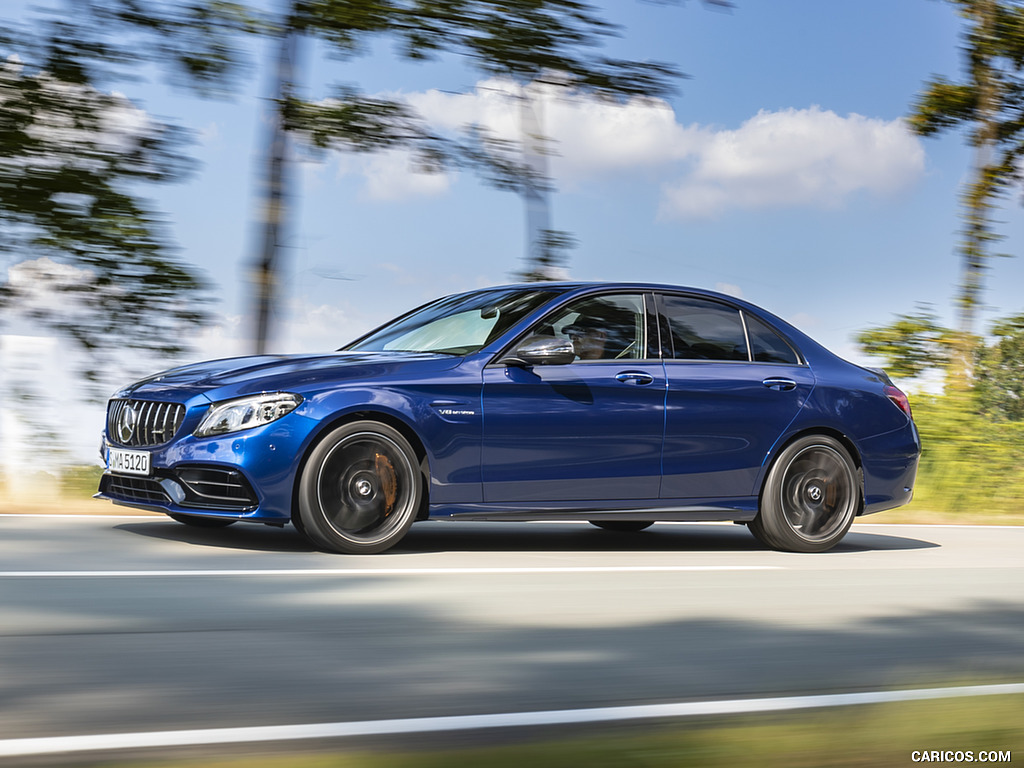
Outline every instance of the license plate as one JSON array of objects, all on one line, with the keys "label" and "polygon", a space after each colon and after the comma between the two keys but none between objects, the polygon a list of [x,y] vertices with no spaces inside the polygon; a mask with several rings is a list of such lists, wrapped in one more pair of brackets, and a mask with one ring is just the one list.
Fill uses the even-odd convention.
[{"label": "license plate", "polygon": [[107,468],[111,473],[122,474],[148,476],[151,468],[150,453],[143,451],[132,451],[112,448],[108,448],[107,455]]}]

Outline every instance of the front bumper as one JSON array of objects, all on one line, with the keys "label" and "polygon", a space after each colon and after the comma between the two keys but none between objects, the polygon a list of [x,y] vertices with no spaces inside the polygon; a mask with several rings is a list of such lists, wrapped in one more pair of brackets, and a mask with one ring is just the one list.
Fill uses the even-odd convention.
[{"label": "front bumper", "polygon": [[[167,444],[150,449],[150,473],[144,476],[107,471],[102,476],[96,497],[109,500],[117,504],[154,511],[273,523],[288,522],[291,518],[295,478],[316,424],[313,420],[294,413],[266,426],[217,437],[199,438],[187,433]],[[103,453],[106,457],[108,447],[121,448],[104,434]]]},{"label": "front bumper", "polygon": [[107,472],[102,476],[98,496],[125,503],[129,502],[150,507],[178,507],[191,510],[244,514],[253,511],[259,506],[257,494],[248,479],[237,470],[218,466],[184,465],[169,469],[154,470],[152,476],[144,477]]}]

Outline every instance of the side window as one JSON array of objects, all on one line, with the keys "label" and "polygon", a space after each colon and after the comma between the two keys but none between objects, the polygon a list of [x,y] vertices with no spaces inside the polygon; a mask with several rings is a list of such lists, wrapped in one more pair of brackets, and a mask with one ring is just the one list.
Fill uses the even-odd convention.
[{"label": "side window", "polygon": [[743,313],[746,324],[754,361],[758,362],[791,364],[796,365],[800,364],[799,357],[789,344],[772,329],[762,321],[748,313]]},{"label": "side window", "polygon": [[545,319],[534,329],[534,333],[542,335],[552,335],[571,341],[579,360],[643,359],[646,355],[646,325],[643,297],[637,294],[622,294],[580,299]]},{"label": "side window", "polygon": [[661,297],[661,309],[668,326],[670,344],[665,345],[666,358],[683,360],[728,360],[745,361],[749,360],[745,335],[739,310],[713,301],[689,297],[666,295]]}]

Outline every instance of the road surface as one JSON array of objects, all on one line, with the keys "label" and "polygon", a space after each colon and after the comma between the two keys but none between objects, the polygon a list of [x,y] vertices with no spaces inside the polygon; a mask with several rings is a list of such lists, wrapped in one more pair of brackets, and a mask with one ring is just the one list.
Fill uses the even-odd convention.
[{"label": "road surface", "polygon": [[740,525],[661,524],[637,534],[617,534],[582,524],[418,523],[400,548],[380,556],[346,556],[317,552],[294,530],[240,525],[221,530],[198,530],[158,517],[0,516],[0,740],[85,734],[446,716],[1024,681],[1024,528],[857,525],[836,551],[801,556],[764,550]]}]

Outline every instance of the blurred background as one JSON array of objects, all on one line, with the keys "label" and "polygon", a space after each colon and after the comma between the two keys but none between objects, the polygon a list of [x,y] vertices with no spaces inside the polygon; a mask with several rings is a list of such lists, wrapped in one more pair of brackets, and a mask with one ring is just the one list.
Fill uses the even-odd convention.
[{"label": "blurred background", "polygon": [[1024,263],[1014,258],[1022,233],[1012,93],[1019,82],[1020,9],[1017,3],[866,2],[602,2],[574,16],[563,3],[408,4],[430,12],[395,14],[391,5],[353,2],[153,2],[141,8],[125,0],[3,1],[0,12],[0,493],[7,505],[88,497],[96,480],[105,397],[139,376],[194,360],[249,354],[330,350],[409,308],[443,294],[524,279],[641,280],[713,288],[764,305],[852,361],[886,367],[909,392],[926,443],[916,506],[949,514],[1016,513],[1023,498]]}]

